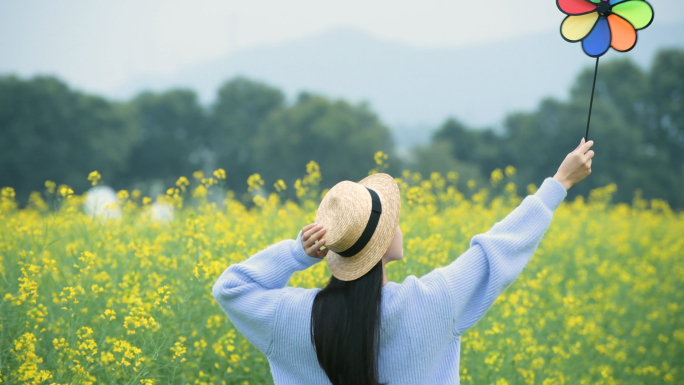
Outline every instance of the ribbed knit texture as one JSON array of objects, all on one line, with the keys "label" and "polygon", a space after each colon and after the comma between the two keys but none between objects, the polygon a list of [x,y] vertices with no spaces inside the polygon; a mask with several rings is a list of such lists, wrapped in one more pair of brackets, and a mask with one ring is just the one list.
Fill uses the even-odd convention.
[{"label": "ribbed knit texture", "polygon": [[[552,178],[546,178],[536,193],[525,197],[519,206],[485,233],[474,235],[467,251],[448,265],[434,270],[420,278],[410,275],[402,283],[388,282],[382,289],[381,329],[378,365],[380,381],[395,385],[459,384],[460,336],[483,317],[499,295],[516,280],[536,249],[551,221],[555,210],[567,195],[564,185]],[[238,330],[268,358],[275,385],[321,385],[330,383],[318,362],[310,340],[310,317],[314,297],[320,289],[285,287],[294,271],[304,270],[322,260],[308,256],[303,248],[300,231],[296,239],[283,240],[267,247],[244,261],[230,266],[224,271],[213,286],[213,296]]]}]

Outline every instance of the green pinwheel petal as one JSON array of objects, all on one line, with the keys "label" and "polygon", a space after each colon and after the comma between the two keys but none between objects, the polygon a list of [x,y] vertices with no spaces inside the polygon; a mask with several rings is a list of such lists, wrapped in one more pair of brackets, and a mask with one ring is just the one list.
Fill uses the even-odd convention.
[{"label": "green pinwheel petal", "polygon": [[612,7],[612,12],[622,17],[632,24],[635,29],[642,29],[649,25],[653,18],[653,11],[650,5],[646,2],[642,0],[631,0],[622,2]]}]

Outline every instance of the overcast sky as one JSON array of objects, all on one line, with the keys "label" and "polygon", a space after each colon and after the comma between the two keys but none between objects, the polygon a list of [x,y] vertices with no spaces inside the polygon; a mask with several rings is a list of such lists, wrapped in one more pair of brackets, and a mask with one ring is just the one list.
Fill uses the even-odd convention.
[{"label": "overcast sky", "polygon": [[[472,1],[450,0],[390,1],[348,0],[340,1],[304,0],[272,1],[146,0],[86,1],[64,0],[58,1],[0,0],[0,74],[14,73],[23,77],[43,73],[55,74],[76,88],[96,92],[108,92],[132,77],[149,74],[167,75],[186,67],[225,55],[232,51],[262,44],[271,44],[316,34],[328,29],[341,26],[354,27],[380,38],[423,47],[456,46],[495,41],[545,31],[556,34],[563,17],[553,0],[510,1],[506,0]],[[652,0],[656,23],[670,23],[684,21],[684,0]]]}]

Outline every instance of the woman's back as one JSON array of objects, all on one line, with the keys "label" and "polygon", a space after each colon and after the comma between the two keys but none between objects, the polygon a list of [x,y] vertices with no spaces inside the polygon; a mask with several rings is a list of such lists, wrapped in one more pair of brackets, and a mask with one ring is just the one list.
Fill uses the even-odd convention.
[{"label": "woman's back", "polygon": [[[380,382],[392,384],[426,384],[457,383],[460,338],[452,333],[452,322],[447,310],[449,306],[449,298],[444,291],[432,286],[441,284],[436,281],[443,279],[434,272],[418,279],[414,276],[408,276],[401,285],[390,281],[382,289],[381,327],[378,364]],[[278,318],[287,319],[286,325],[275,325],[274,342],[268,355],[275,384],[329,384],[326,374],[320,367],[309,337],[310,312],[314,297],[320,289],[307,289],[295,288],[283,296],[278,312]]]},{"label": "woman's back", "polygon": [[[409,384],[458,384],[460,336],[483,316],[506,287],[513,283],[535,251],[551,221],[554,212],[567,194],[565,187],[554,178],[546,178],[535,194],[527,196],[520,205],[487,232],[473,236],[468,250],[448,265],[437,269],[419,279],[409,275],[402,284],[390,282],[382,287],[381,329],[378,362],[379,380],[392,385]],[[320,289],[285,287],[294,271],[303,270],[322,260],[308,256],[302,246],[301,231],[296,240],[283,240],[268,247],[243,262],[229,266],[218,279],[213,288],[213,295],[237,329],[268,357],[275,384],[330,384],[319,364],[311,344],[310,323],[313,300]]]}]

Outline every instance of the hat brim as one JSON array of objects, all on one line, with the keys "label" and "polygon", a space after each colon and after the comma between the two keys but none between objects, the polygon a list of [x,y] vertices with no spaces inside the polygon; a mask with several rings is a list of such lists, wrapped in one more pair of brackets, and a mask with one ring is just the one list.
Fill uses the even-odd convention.
[{"label": "hat brim", "polygon": [[365,247],[358,253],[351,257],[343,257],[329,249],[326,257],[329,269],[336,278],[345,281],[349,281],[359,278],[368,272],[380,261],[392,242],[399,220],[401,204],[399,187],[393,177],[385,173],[377,173],[368,176],[360,181],[358,183],[375,191],[379,196],[382,207],[382,212],[376,228],[371,238]]}]

